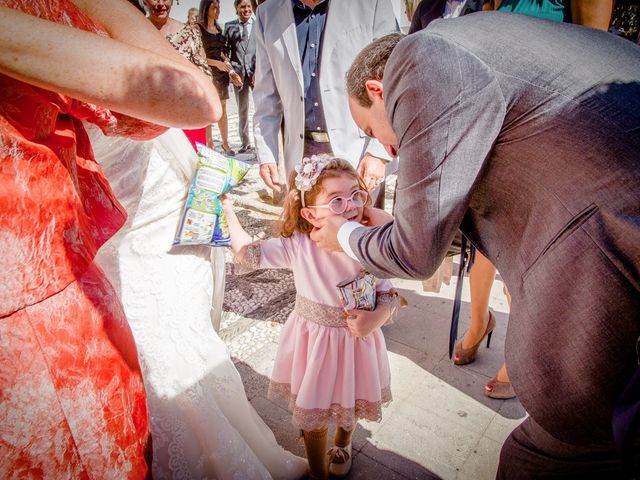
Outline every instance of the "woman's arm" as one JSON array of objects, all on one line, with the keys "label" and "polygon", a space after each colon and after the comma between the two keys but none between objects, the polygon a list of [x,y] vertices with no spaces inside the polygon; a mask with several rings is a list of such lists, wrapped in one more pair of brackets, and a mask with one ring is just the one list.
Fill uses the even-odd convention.
[{"label": "woman's arm", "polygon": [[613,4],[613,0],[571,0],[571,9],[572,23],[603,30],[608,31],[611,19]]},{"label": "woman's arm", "polygon": [[211,59],[207,59],[207,63],[211,66],[216,68],[221,71],[228,72],[232,69],[231,65],[219,60]]},{"label": "woman's arm", "polygon": [[222,113],[216,90],[206,76],[179,55],[140,13],[123,0],[103,0],[99,2],[77,1],[78,6],[108,31],[114,38],[108,38],[31,16],[13,9],[0,7],[0,72],[17,79],[128,115],[162,125],[186,128],[196,128],[217,121]]}]

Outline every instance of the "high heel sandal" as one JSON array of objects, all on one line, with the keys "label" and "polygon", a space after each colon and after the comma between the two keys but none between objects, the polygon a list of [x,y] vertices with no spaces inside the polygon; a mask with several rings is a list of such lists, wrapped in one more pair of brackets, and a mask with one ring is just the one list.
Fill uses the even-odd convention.
[{"label": "high heel sandal", "polygon": [[484,333],[480,340],[474,345],[466,349],[462,347],[462,340],[456,345],[454,357],[454,365],[465,365],[471,363],[475,360],[478,349],[486,336],[487,338],[487,347],[489,349],[492,333],[496,325],[496,321],[493,313],[489,310],[489,319]]},{"label": "high heel sandal", "polygon": [[508,399],[516,397],[516,394],[512,386],[510,381],[506,382],[498,381],[495,375],[485,386],[485,395],[491,398],[498,399]]},{"label": "high heel sandal", "polygon": [[225,155],[232,156],[236,154],[236,152],[232,149],[230,147],[226,148],[223,146],[222,145],[222,149],[225,154]]}]

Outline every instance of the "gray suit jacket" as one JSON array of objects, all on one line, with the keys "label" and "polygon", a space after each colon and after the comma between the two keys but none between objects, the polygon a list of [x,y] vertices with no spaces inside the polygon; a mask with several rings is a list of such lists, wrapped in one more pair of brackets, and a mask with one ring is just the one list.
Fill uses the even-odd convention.
[{"label": "gray suit jacket", "polygon": [[234,70],[243,78],[252,78],[255,71],[256,57],[255,19],[254,18],[252,28],[245,45],[242,41],[242,28],[238,19],[225,23],[224,35],[230,55],[229,60]]},{"label": "gray suit jacket", "polygon": [[576,444],[611,438],[611,417],[613,405],[639,363],[634,346],[640,332],[640,47],[601,31],[518,15],[493,12],[434,22],[426,29],[402,40],[390,57],[384,74],[385,106],[399,141],[400,164],[394,222],[382,227],[355,230],[348,241],[366,268],[383,277],[428,278],[440,264],[458,226],[499,269],[513,297],[506,343],[506,361],[516,393],[529,414],[554,437]]}]

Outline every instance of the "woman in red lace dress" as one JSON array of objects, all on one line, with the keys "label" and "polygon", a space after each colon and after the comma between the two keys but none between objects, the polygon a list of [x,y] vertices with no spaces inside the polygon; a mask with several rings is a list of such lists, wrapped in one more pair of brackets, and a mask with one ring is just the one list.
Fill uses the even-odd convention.
[{"label": "woman in red lace dress", "polygon": [[220,106],[210,80],[172,50],[165,40],[129,4],[115,0],[0,0],[0,137],[0,478],[144,478],[149,471],[145,454],[149,441],[147,409],[135,345],[115,292],[93,261],[97,249],[123,225],[126,214],[114,197],[99,166],[95,163],[81,120],[97,124],[105,133],[141,139],[153,138],[166,128],[145,121],[185,128],[198,127],[219,119]]}]

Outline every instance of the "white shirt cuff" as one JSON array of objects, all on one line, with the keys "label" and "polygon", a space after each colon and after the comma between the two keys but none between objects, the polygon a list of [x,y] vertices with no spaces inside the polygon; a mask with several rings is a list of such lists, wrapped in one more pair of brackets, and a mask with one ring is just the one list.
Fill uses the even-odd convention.
[{"label": "white shirt cuff", "polygon": [[339,230],[337,235],[337,239],[341,247],[346,254],[354,260],[359,261],[350,246],[349,242],[349,238],[352,232],[356,229],[362,226],[359,222],[348,221],[341,226]]}]

